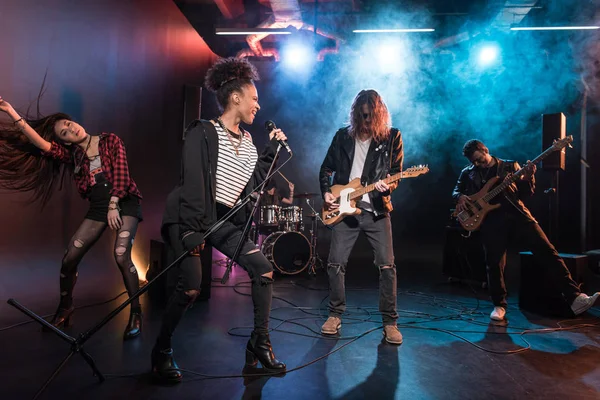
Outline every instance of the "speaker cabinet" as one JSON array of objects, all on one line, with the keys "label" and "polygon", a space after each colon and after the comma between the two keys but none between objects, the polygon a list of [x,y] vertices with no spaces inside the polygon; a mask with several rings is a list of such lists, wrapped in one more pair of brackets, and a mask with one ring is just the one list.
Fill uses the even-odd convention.
[{"label": "speaker cabinet", "polygon": [[[543,134],[542,135],[542,151],[543,151],[550,147],[556,139],[563,139],[566,135],[566,116],[562,113],[557,113],[555,114],[543,114],[542,119]],[[565,157],[566,149],[563,148],[559,151],[554,152],[546,157],[542,162],[542,169],[548,171],[565,170]]]},{"label": "speaker cabinet", "polygon": [[451,226],[446,226],[446,238],[444,247],[443,264],[443,273],[447,278],[475,282],[483,286],[487,283],[487,277],[485,255],[484,249],[477,231],[473,232],[469,238],[465,237],[466,231],[459,227]]},{"label": "speaker cabinet", "polygon": [[589,261],[588,265],[590,270],[595,274],[600,274],[600,249],[595,249],[597,250],[591,250],[585,253],[589,257]]},{"label": "speaker cabinet", "polygon": [[[519,298],[519,306],[523,309],[535,313],[543,315],[563,317],[572,317],[573,315],[569,304],[563,297],[561,292],[551,284],[553,283],[548,279],[548,275],[544,270],[545,266],[538,264],[535,258],[531,252],[520,252],[521,270],[521,282]],[[559,254],[564,261],[573,279],[577,284],[582,285],[584,274],[588,264],[588,258],[586,255],[570,254],[564,254]]]}]

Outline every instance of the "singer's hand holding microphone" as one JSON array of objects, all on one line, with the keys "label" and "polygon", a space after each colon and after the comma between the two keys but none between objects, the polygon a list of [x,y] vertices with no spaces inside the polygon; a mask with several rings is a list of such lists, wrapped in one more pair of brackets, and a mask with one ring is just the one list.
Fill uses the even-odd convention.
[{"label": "singer's hand holding microphone", "polygon": [[287,138],[285,134],[284,134],[282,130],[276,127],[274,122],[269,120],[265,122],[265,128],[269,135],[269,140],[275,138],[279,143],[282,146],[291,154],[293,154],[287,142]]}]

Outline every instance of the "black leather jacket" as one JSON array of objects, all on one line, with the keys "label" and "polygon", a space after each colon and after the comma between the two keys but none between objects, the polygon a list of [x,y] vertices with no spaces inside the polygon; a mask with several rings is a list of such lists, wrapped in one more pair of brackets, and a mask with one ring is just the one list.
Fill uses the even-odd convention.
[{"label": "black leather jacket", "polygon": [[[330,191],[332,185],[344,185],[348,184],[354,156],[355,146],[355,140],[349,133],[349,126],[337,131],[329,148],[321,167],[319,176],[322,195]],[[401,132],[393,127],[388,141],[381,143],[371,142],[367,155],[361,178],[362,186],[370,184],[384,178],[389,174],[393,175],[402,171],[403,155],[403,145]],[[375,215],[392,211],[391,193],[397,186],[397,182],[390,185],[390,191],[386,193],[381,193],[375,190],[369,193],[372,207]],[[333,182],[330,181],[333,174]]]},{"label": "black leather jacket", "polygon": [[[218,135],[212,122],[205,120],[195,120],[186,129],[182,155],[180,182],[167,198],[161,229],[163,235],[170,224],[179,224],[181,234],[190,231],[203,233],[217,221],[216,200],[216,176],[218,149]],[[254,172],[242,193],[241,197],[248,195],[266,176],[271,163],[275,156],[278,142],[273,138],[259,156],[255,167]],[[251,212],[253,205],[249,204],[237,212],[230,221],[239,226],[243,226]]]},{"label": "black leather jacket", "polygon": [[[529,220],[536,222],[529,210],[524,204],[522,200],[533,195],[535,188],[535,176],[530,180],[519,180],[513,184],[500,195],[498,197],[503,196],[506,201],[500,203],[508,203]],[[484,184],[481,176],[473,165],[469,165],[462,170],[455,187],[452,195],[456,203],[461,195],[465,195],[469,196],[475,194],[480,191]],[[502,179],[509,173],[513,173],[520,169],[518,162],[509,160],[502,160],[495,157],[494,158],[498,164],[498,176]],[[513,190],[509,190],[511,186]]]}]

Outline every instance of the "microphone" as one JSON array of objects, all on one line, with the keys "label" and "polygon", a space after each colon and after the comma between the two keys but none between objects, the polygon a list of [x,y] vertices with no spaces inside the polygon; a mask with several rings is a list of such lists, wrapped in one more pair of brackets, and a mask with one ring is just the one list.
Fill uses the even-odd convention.
[{"label": "microphone", "polygon": [[[270,120],[269,120],[265,122],[265,128],[267,132],[268,133],[269,133],[275,129],[276,129],[276,126],[274,122]],[[288,153],[293,154],[286,140],[277,140],[280,145],[284,147],[287,151]]]}]

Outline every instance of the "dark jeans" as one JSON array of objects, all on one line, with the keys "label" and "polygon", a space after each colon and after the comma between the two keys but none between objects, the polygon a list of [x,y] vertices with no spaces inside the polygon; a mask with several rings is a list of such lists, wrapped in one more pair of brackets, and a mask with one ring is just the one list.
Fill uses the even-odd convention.
[{"label": "dark jeans", "polygon": [[[161,349],[170,348],[172,335],[188,307],[192,304],[196,296],[189,296],[184,292],[194,291],[201,292],[202,270],[199,256],[187,255],[178,266],[180,274],[176,288],[169,300],[164,316],[160,334],[157,340],[157,346]],[[261,276],[274,270],[272,265],[260,251],[249,254],[247,253],[257,248],[254,244],[246,239],[236,262],[246,270],[252,281],[251,290],[251,295],[254,306],[254,330],[258,333],[268,333],[268,325],[270,313],[272,296],[272,279]],[[243,232],[230,222],[225,222],[221,228],[208,237],[206,241],[228,257],[232,257],[239,239]],[[179,225],[175,224],[168,227],[168,237],[163,237],[169,248],[169,253],[176,257],[185,252],[180,239]]]},{"label": "dark jeans", "polygon": [[539,278],[549,280],[557,292],[561,293],[566,302],[570,305],[580,292],[578,285],[574,282],[564,262],[541,228],[536,222],[529,220],[516,212],[499,209],[488,214],[480,229],[482,241],[485,249],[490,295],[495,306],[507,307],[506,297],[507,293],[504,278],[507,248],[511,238],[515,239],[520,246],[532,252],[536,260],[536,264],[543,266],[544,275]]},{"label": "dark jeans", "polygon": [[[364,232],[373,249],[375,265],[379,268],[380,277],[379,282],[379,307],[384,325],[394,325],[398,317],[396,310],[397,282],[394,260],[392,234],[390,216],[386,214],[375,217],[371,212],[363,211],[359,215],[346,217],[333,228],[328,264],[329,288],[329,315],[341,318],[346,309],[345,282],[345,275],[346,267],[350,253],[361,231]],[[386,266],[392,266],[389,268],[381,268]]]}]

